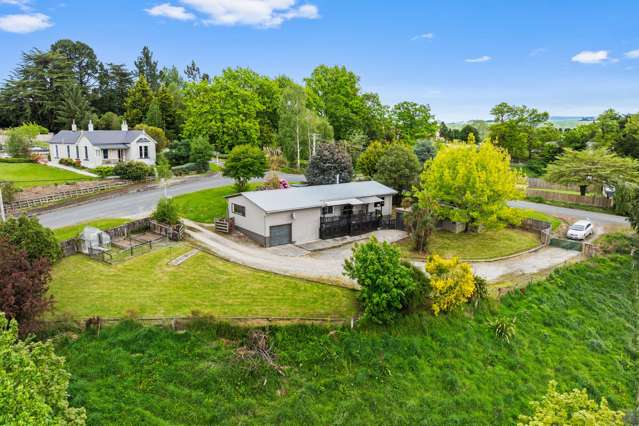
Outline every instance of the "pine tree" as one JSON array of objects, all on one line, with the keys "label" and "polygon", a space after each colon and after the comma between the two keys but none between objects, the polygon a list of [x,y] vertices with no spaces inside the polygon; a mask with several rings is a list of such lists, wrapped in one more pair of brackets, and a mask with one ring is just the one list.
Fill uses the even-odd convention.
[{"label": "pine tree", "polygon": [[130,127],[140,123],[145,119],[152,101],[153,99],[153,93],[144,76],[141,76],[136,83],[129,91],[125,103],[125,117]]},{"label": "pine tree", "polygon": [[160,109],[160,105],[157,99],[153,99],[150,104],[145,118],[144,123],[148,125],[159,128],[164,128],[164,123],[162,118],[162,114]]},{"label": "pine tree", "polygon": [[92,110],[82,88],[77,84],[71,84],[65,88],[60,106],[57,113],[56,122],[60,128],[69,129],[74,121],[81,128],[85,128],[87,125],[91,117]]}]

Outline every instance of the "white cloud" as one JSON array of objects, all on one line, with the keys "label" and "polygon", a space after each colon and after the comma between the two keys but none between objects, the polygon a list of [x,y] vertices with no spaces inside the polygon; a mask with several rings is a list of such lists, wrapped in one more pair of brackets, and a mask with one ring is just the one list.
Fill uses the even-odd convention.
[{"label": "white cloud", "polygon": [[535,48],[529,52],[529,56],[533,57],[538,56],[548,51],[547,50],[546,48]]},{"label": "white cloud", "polygon": [[35,13],[33,14],[20,14],[0,16],[0,30],[15,33],[24,34],[45,29],[54,26],[49,16],[39,13]]},{"label": "white cloud", "polygon": [[430,40],[434,38],[434,34],[431,32],[427,33],[420,34],[411,38],[412,42],[413,41],[421,39],[425,39]]},{"label": "white cloud", "polygon": [[492,57],[485,55],[475,58],[469,58],[464,60],[465,62],[470,63],[479,63],[486,62],[492,60]]},{"label": "white cloud", "polygon": [[164,3],[155,6],[151,8],[145,10],[149,15],[167,17],[173,19],[185,21],[195,19],[195,15],[187,11],[184,7],[180,6],[174,6],[169,3]]},{"label": "white cloud", "polygon": [[0,4],[4,4],[14,6],[16,6],[23,10],[28,10],[30,9],[29,4],[29,0],[0,0]]},{"label": "white cloud", "polygon": [[296,0],[182,0],[183,3],[208,16],[203,22],[209,25],[222,25],[226,26],[245,25],[266,28],[273,28],[278,27],[285,21],[298,18],[303,19],[316,19],[320,17],[318,8],[312,4],[296,5]]},{"label": "white cloud", "polygon": [[637,50],[632,50],[625,53],[625,55],[627,58],[634,59],[639,59],[639,49],[635,49]]},{"label": "white cloud", "polygon": [[605,62],[610,59],[609,56],[609,52],[605,50],[600,50],[598,51],[583,51],[572,57],[571,61],[586,64],[597,64]]}]

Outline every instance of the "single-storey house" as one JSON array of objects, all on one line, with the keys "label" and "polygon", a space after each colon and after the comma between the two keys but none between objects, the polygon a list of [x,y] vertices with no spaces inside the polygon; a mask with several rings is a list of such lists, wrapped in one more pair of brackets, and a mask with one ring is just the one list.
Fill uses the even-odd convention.
[{"label": "single-storey house", "polygon": [[337,184],[297,187],[285,189],[244,192],[227,196],[227,217],[233,219],[236,228],[261,245],[267,247],[293,243],[297,244],[346,235],[356,235],[378,229],[383,218],[392,215],[392,198],[398,191],[374,181]]},{"label": "single-storey house", "polygon": [[155,164],[156,156],[156,141],[143,130],[129,130],[125,120],[122,124],[121,130],[94,130],[92,122],[90,120],[87,131],[78,130],[74,122],[71,130],[63,130],[54,135],[49,142],[49,151],[51,162],[58,163],[60,159],[67,158],[80,162],[82,166],[90,168],[107,165],[113,165],[119,162],[132,161],[140,161],[150,165]]}]

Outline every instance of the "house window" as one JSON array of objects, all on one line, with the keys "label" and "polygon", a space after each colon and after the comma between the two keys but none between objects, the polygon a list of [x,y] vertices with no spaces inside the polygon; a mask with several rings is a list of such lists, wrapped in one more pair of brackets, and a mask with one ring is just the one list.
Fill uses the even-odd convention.
[{"label": "house window", "polygon": [[55,158],[59,158],[59,152],[58,145],[54,145],[55,151]]},{"label": "house window", "polygon": [[343,216],[352,215],[353,211],[353,206],[351,205],[345,205],[342,210],[342,214]]},{"label": "house window", "polygon": [[374,203],[374,207],[377,208],[382,208],[384,205],[384,200],[377,202]]},{"label": "house window", "polygon": [[88,153],[88,148],[86,145],[84,148],[84,158],[85,160],[89,160]]},{"label": "house window", "polygon": [[139,158],[146,159],[150,158],[149,157],[149,155],[148,146],[139,146]]},{"label": "house window", "polygon": [[333,206],[327,206],[322,208],[322,215],[328,215],[333,214]]},{"label": "house window", "polygon": [[67,158],[71,158],[70,150],[70,146],[68,144],[66,147]]},{"label": "house window", "polygon": [[80,159],[79,147],[77,146],[75,147],[76,159]]},{"label": "house window", "polygon": [[245,207],[241,205],[236,204],[232,204],[232,211],[233,213],[244,217],[245,215]]},{"label": "house window", "polygon": [[108,159],[109,157],[108,153],[108,149],[102,149],[102,155],[103,159]]}]

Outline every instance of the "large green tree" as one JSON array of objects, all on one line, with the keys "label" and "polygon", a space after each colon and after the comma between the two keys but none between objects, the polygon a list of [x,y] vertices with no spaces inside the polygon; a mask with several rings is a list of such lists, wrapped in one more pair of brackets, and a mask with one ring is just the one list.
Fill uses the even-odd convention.
[{"label": "large green tree", "polygon": [[420,163],[412,148],[405,144],[395,143],[386,148],[378,161],[376,166],[377,170],[374,176],[375,180],[398,191],[400,194],[411,189],[413,185],[417,183],[418,178],[421,167]]},{"label": "large green tree", "polygon": [[63,97],[62,104],[57,114],[56,122],[60,128],[69,129],[74,121],[81,129],[85,129],[88,123],[91,118],[92,110],[86,97],[80,85],[76,84],[70,84],[63,92]]},{"label": "large green tree", "polygon": [[417,139],[432,137],[436,134],[438,126],[432,114],[428,105],[424,105],[413,102],[402,102],[395,105],[392,110],[392,115],[395,132],[395,139],[411,144],[414,144]]},{"label": "large green tree", "polygon": [[512,157],[518,159],[532,159],[534,151],[540,146],[535,129],[549,120],[549,114],[546,112],[541,112],[534,108],[530,108],[524,105],[518,106],[505,103],[500,103],[491,110],[495,122],[490,128],[490,136],[496,144],[508,150]]},{"label": "large green tree", "polygon": [[37,260],[41,258],[46,258],[50,263],[54,263],[61,258],[62,254],[59,244],[53,232],[48,228],[41,225],[36,217],[21,216],[18,218],[10,218],[0,224],[0,236],[19,249],[25,251],[29,259],[33,261]]},{"label": "large green tree", "polygon": [[613,142],[613,148],[616,153],[623,156],[628,156],[639,160],[639,114],[635,114],[627,117],[621,137]]},{"label": "large green tree", "polygon": [[303,87],[291,82],[291,83],[282,89],[281,101],[279,112],[278,136],[277,141],[282,148],[285,156],[289,161],[295,161],[298,169],[300,168],[300,162],[302,158],[307,157],[309,153],[308,146],[305,142],[307,132],[309,115],[306,106],[306,93]]},{"label": "large green tree", "polygon": [[130,126],[134,126],[140,123],[144,122],[150,107],[153,100],[153,92],[149,86],[144,75],[141,75],[133,87],[129,91],[125,103],[125,108],[126,110],[124,116]]},{"label": "large green tree", "polygon": [[611,148],[615,142],[621,139],[622,135],[622,131],[620,123],[623,118],[618,112],[613,109],[608,109],[598,116],[594,122],[595,132],[594,141],[597,145],[595,146],[602,148]]},{"label": "large green tree", "polygon": [[93,49],[88,45],[80,41],[73,41],[69,39],[61,39],[51,45],[51,52],[59,53],[65,56],[71,65],[74,76],[84,95],[88,95],[97,82],[99,67],[99,62]]},{"label": "large green tree", "polygon": [[105,64],[100,64],[99,67],[97,87],[94,93],[93,105],[99,113],[105,113],[110,111],[118,115],[123,115],[125,111],[125,101],[129,91],[134,83],[131,73],[124,64],[118,64],[109,63]]},{"label": "large green tree", "polygon": [[138,77],[144,77],[148,83],[152,90],[157,90],[160,84],[160,75],[158,69],[158,62],[154,58],[152,52],[148,46],[144,46],[134,64],[137,70]]},{"label": "large green tree", "polygon": [[620,157],[601,148],[601,149],[578,151],[567,149],[562,156],[558,157],[556,161],[548,166],[545,179],[551,182],[569,185],[579,185],[582,195],[586,194],[588,186],[600,186],[604,184],[613,184],[618,181],[623,181],[635,183],[639,183],[639,161],[629,158]]},{"label": "large green tree", "polygon": [[364,152],[358,157],[356,165],[359,172],[365,176],[372,178],[378,172],[378,163],[386,150],[387,146],[378,141],[373,141],[368,146]]},{"label": "large green tree", "polygon": [[363,118],[365,114],[364,102],[360,94],[359,77],[344,67],[320,65],[314,69],[310,77],[305,79],[309,107],[323,117],[327,118],[334,130],[334,135],[337,140],[347,139],[353,132],[363,130]]},{"label": "large green tree", "polygon": [[[221,76],[216,76],[211,83],[204,80],[198,83],[187,83],[184,97],[185,113],[185,120],[182,131],[183,137],[188,138],[199,136],[206,136],[217,151],[228,152],[236,145],[247,144],[259,145],[262,127],[261,114],[265,109],[260,96],[253,86],[244,82],[234,70],[227,69]],[[241,71],[240,76],[250,77],[254,75]]]},{"label": "large green tree", "polygon": [[479,146],[462,143],[455,143],[442,146],[436,156],[424,170],[421,176],[421,188],[419,196],[437,201],[437,214],[443,219],[475,225],[497,225],[504,219],[510,218],[512,212],[506,203],[510,200],[523,197],[523,177],[510,168],[510,158],[507,152],[486,141]]}]

